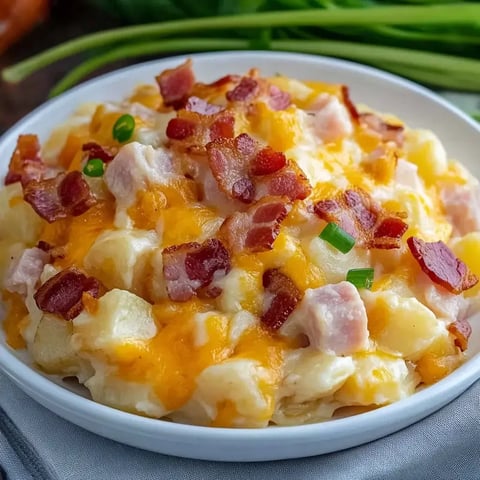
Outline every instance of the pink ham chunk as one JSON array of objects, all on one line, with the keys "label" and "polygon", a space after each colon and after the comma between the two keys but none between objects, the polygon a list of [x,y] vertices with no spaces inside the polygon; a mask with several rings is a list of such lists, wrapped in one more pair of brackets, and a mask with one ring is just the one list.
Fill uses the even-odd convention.
[{"label": "pink ham chunk", "polygon": [[161,148],[154,149],[153,147],[141,144],[137,142],[132,142],[122,147],[116,156],[108,165],[104,177],[105,182],[108,188],[117,200],[117,205],[125,208],[130,206],[135,202],[137,191],[146,190],[151,184],[165,184],[173,177],[178,175],[171,158],[167,151]]},{"label": "pink ham chunk", "polygon": [[480,231],[480,190],[479,186],[465,186],[452,184],[446,186],[441,190],[440,194],[447,218],[453,224],[453,236],[462,236],[475,231]]},{"label": "pink ham chunk", "polygon": [[349,282],[343,281],[337,284],[331,284],[315,289],[307,289],[303,299],[281,329],[281,333],[287,335],[306,334],[312,347],[328,354],[343,355],[349,355],[368,348],[367,316],[364,304],[356,288]]},{"label": "pink ham chunk", "polygon": [[352,133],[353,129],[349,113],[345,106],[335,96],[327,94],[321,94],[309,109],[311,116],[312,125],[315,135],[325,143],[334,142]]},{"label": "pink ham chunk", "polygon": [[28,292],[34,288],[39,279],[44,267],[50,260],[50,255],[39,248],[35,247],[24,250],[19,257],[14,260],[9,269],[4,283],[6,290],[26,296]]}]

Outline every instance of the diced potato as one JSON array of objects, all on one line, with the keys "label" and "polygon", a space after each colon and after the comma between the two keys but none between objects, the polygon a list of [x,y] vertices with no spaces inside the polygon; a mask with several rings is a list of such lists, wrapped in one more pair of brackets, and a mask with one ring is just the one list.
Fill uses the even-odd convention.
[{"label": "diced potato", "polygon": [[434,313],[413,297],[407,298],[402,297],[392,292],[387,291],[375,293],[364,292],[362,296],[366,307],[368,319],[368,327],[371,339],[376,342],[379,349],[412,361],[418,359],[428,348],[436,338],[444,334],[445,330],[444,324],[435,317]]},{"label": "diced potato", "polygon": [[155,418],[159,418],[168,413],[168,412],[153,391],[152,386],[127,381],[119,378],[107,367],[96,365],[96,373],[84,383],[90,391],[94,401],[126,411]]},{"label": "diced potato", "polygon": [[45,223],[34,211],[30,205],[23,200],[23,194],[21,184],[17,182],[0,188],[0,241],[19,242],[26,244],[30,246],[36,243],[42,227]]},{"label": "diced potato", "polygon": [[433,199],[423,193],[418,192],[414,192],[405,187],[397,186],[395,193],[395,199],[398,203],[399,207],[399,211],[405,211],[407,214],[407,221],[409,228],[405,235],[405,239],[412,235],[419,236],[426,241],[439,241],[437,240],[447,241],[451,235],[452,227],[450,223],[446,220]]},{"label": "diced potato", "polygon": [[357,354],[353,356],[355,371],[346,381],[342,387],[335,393],[334,398],[346,405],[382,405],[394,402],[413,394],[419,379],[417,375],[408,368],[404,360],[384,353],[377,352]]},{"label": "diced potato", "polygon": [[273,410],[271,403],[261,390],[262,383],[269,381],[270,373],[256,361],[248,359],[231,359],[207,368],[197,377],[197,389],[189,402],[178,412],[171,417],[175,420],[205,425],[247,427],[263,427],[267,425]]},{"label": "diced potato", "polygon": [[444,174],[448,168],[447,156],[444,148],[441,142],[433,132],[426,130],[407,130],[406,135],[406,139],[404,147],[408,161],[417,165],[419,174],[428,185],[434,183],[436,176]]},{"label": "diced potato", "polygon": [[149,303],[134,294],[123,290],[115,289],[108,292],[98,300],[98,307],[94,315],[84,311],[73,320],[73,336],[72,340],[75,350],[98,351],[115,359],[118,347],[127,343],[143,342],[151,338],[156,334],[157,330],[152,314],[152,308]]},{"label": "diced potato", "polygon": [[[46,372],[52,374],[64,375],[64,376],[84,374],[85,370],[89,368],[89,363],[78,356],[71,344],[71,340],[73,329],[72,323],[51,314],[46,314],[42,316],[37,328],[32,347],[30,351],[35,362]],[[89,375],[93,374],[93,369]]]},{"label": "diced potato", "polygon": [[261,288],[261,276],[254,271],[249,271],[239,268],[233,268],[228,274],[217,282],[218,286],[222,289],[222,293],[219,298],[221,309],[226,312],[236,313],[246,309],[256,312],[260,308],[258,292]]},{"label": "diced potato", "polygon": [[286,402],[282,400],[277,403],[274,413],[271,421],[276,424],[285,426],[292,425],[298,425],[323,421],[330,419],[333,415],[336,409],[342,406],[341,403],[329,397],[325,397],[317,401],[304,403],[303,404]]},{"label": "diced potato", "polygon": [[[480,232],[472,232],[454,241],[451,246],[453,251],[469,268],[472,272],[480,278]],[[464,292],[465,297],[475,297],[480,291],[480,283],[477,283],[477,285],[469,289]]]},{"label": "diced potato", "polygon": [[341,387],[346,380],[355,370],[353,361],[351,357],[344,357],[326,354],[310,348],[302,348],[288,353],[285,360],[284,373],[284,377],[278,393],[278,398],[288,397],[289,403],[299,403],[310,402],[332,394]]},{"label": "diced potato", "polygon": [[345,279],[346,274],[348,270],[355,266],[355,268],[366,268],[370,266],[369,252],[365,249],[354,248],[346,254],[344,254],[322,239],[315,237],[307,246],[306,251],[311,261],[323,271],[327,283],[337,283]]},{"label": "diced potato", "polygon": [[96,240],[84,258],[84,266],[89,273],[99,279],[108,289],[115,288],[132,290],[137,292],[141,290],[149,255],[158,243],[157,235],[153,232],[134,230],[113,230],[102,233]]}]

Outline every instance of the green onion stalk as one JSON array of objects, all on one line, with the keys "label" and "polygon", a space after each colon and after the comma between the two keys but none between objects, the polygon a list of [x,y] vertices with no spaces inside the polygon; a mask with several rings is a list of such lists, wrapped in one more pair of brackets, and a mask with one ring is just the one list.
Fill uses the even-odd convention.
[{"label": "green onion stalk", "polygon": [[[40,69],[66,57],[94,49],[96,55],[69,72],[53,89],[52,94],[58,94],[75,84],[100,67],[117,60],[177,52],[250,49],[259,47],[275,50],[294,51],[345,58],[373,65],[433,86],[472,91],[480,91],[480,61],[476,58],[471,58],[395,46],[367,44],[343,40],[339,32],[335,39],[323,39],[325,33],[317,29],[336,28],[337,32],[361,28],[375,29],[380,34],[400,37],[408,35],[398,27],[435,27],[468,26],[476,29],[480,15],[480,2],[446,4],[373,6],[366,8],[351,8],[301,9],[186,19],[125,27],[92,34],[68,41],[3,70],[2,77],[9,82],[18,82]],[[277,38],[281,33],[277,28],[299,29],[301,38]],[[249,38],[223,38],[224,33],[233,30]],[[478,45],[477,36],[465,34],[466,45]],[[457,43],[462,40],[462,33],[450,34],[451,40]],[[424,32],[423,37],[433,37],[439,33]],[[260,33],[261,37],[252,39],[252,34]],[[265,31],[269,31],[272,38],[265,38]]]}]

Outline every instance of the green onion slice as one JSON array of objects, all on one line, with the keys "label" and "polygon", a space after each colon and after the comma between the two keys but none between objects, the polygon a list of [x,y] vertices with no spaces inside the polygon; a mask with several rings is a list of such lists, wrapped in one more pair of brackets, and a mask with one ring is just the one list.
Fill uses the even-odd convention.
[{"label": "green onion slice", "polygon": [[320,234],[318,237],[326,241],[341,252],[345,254],[351,250],[355,244],[355,239],[335,223],[331,222],[327,224],[327,225]]},{"label": "green onion slice", "polygon": [[358,269],[351,269],[347,272],[346,279],[349,282],[359,289],[362,288],[370,289],[372,285],[374,277],[374,268],[360,268]]},{"label": "green onion slice", "polygon": [[135,127],[135,120],[133,116],[129,114],[124,114],[118,118],[113,127],[112,134],[114,139],[121,143],[128,141],[132,137]]},{"label": "green onion slice", "polygon": [[103,175],[104,171],[104,163],[101,159],[97,158],[89,159],[83,169],[83,173],[88,176],[91,177],[99,177]]}]

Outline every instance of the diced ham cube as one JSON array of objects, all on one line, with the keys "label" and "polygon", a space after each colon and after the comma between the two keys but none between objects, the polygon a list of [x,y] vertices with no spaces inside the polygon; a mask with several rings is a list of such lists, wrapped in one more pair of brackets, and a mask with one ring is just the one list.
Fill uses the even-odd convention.
[{"label": "diced ham cube", "polygon": [[480,186],[466,186],[454,184],[449,184],[444,187],[440,193],[441,198],[447,217],[452,224],[454,236],[462,236],[475,231],[480,231]]},{"label": "diced ham cube", "polygon": [[7,273],[4,285],[8,291],[18,293],[24,296],[34,288],[39,279],[44,267],[50,261],[50,255],[39,248],[35,247],[24,250],[19,257],[14,260]]},{"label": "diced ham cube", "polygon": [[315,289],[306,289],[303,299],[280,330],[282,334],[290,336],[302,333],[308,336],[311,346],[325,353],[339,355],[349,355],[368,348],[367,316],[364,304],[356,288],[349,282],[343,281],[337,284],[331,284]]},{"label": "diced ham cube", "polygon": [[321,94],[309,109],[312,114],[312,126],[316,136],[326,143],[334,142],[351,134],[353,129],[348,110],[335,96],[327,94]]},{"label": "diced ham cube", "polygon": [[156,184],[165,184],[168,180],[177,175],[171,157],[166,150],[159,148],[155,149],[151,146],[143,145],[137,142],[132,142],[122,147],[113,160],[108,164],[104,179],[110,191],[115,197],[117,201],[117,206],[127,208],[134,203],[138,191],[145,190],[149,185]]}]

